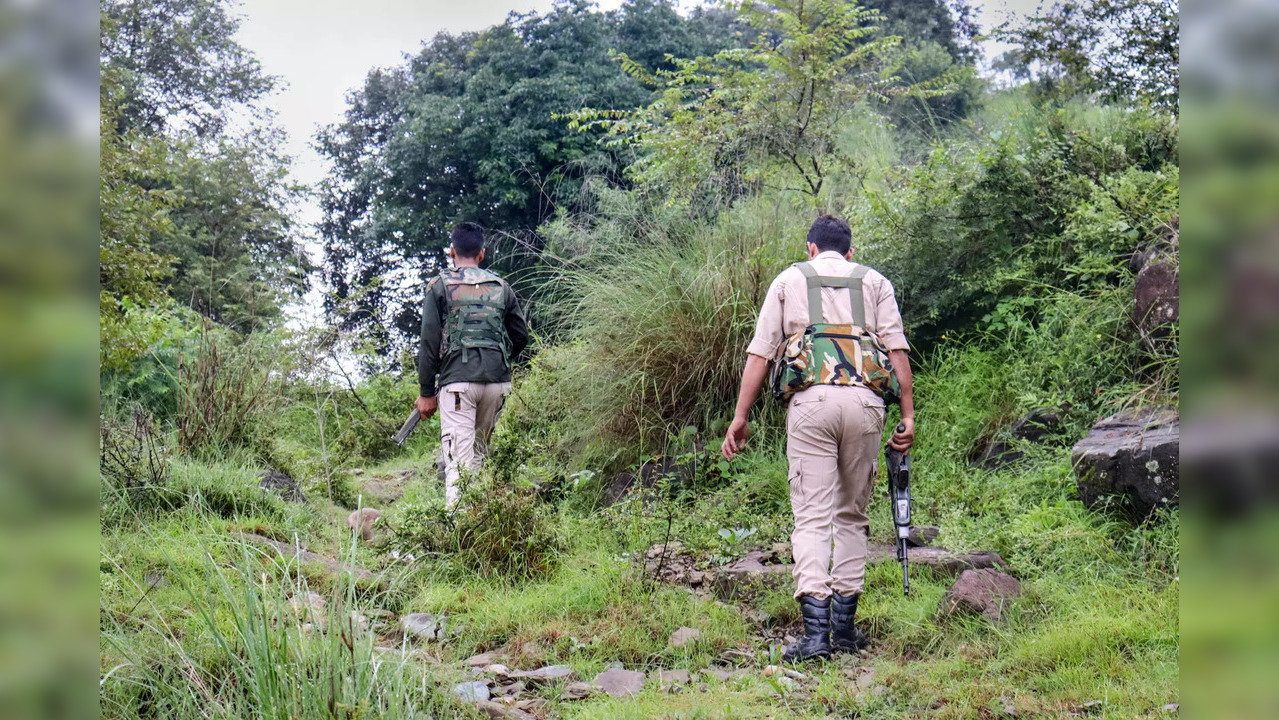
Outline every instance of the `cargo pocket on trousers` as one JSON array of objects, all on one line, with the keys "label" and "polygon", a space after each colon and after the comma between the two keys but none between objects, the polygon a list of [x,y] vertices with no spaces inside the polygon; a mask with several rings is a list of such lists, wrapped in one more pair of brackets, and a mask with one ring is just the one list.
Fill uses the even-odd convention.
[{"label": "cargo pocket on trousers", "polygon": [[802,461],[795,461],[789,471],[788,479],[792,509],[799,506],[803,500],[803,482]]},{"label": "cargo pocket on trousers", "polygon": [[864,414],[866,427],[865,434],[881,435],[884,429],[886,410],[882,404],[878,405],[873,404],[868,401],[863,404],[862,410]]}]

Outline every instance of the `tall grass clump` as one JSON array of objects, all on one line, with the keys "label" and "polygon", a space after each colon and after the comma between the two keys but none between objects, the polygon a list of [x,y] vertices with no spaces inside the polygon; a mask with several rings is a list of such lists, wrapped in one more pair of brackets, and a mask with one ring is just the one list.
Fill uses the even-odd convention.
[{"label": "tall grass clump", "polygon": [[524,430],[545,436],[547,446],[573,468],[616,460],[619,451],[661,452],[666,438],[691,425],[706,430],[714,419],[729,415],[758,307],[771,281],[787,264],[804,258],[804,236],[812,213],[798,206],[752,198],[682,236],[649,235],[630,243],[610,243],[597,248],[588,261],[562,267],[560,278],[567,288],[558,304],[568,326],[565,341],[539,354],[511,406],[511,421]]},{"label": "tall grass clump", "polygon": [[315,594],[295,567],[245,543],[233,543],[224,551],[231,559],[229,566],[218,565],[207,552],[203,580],[195,583],[174,575],[182,584],[191,618],[185,626],[172,625],[156,607],[149,613],[103,611],[103,623],[104,669],[99,683],[103,718],[261,718],[266,719],[383,717],[388,718],[458,717],[467,712],[439,692],[438,686],[409,649],[377,650],[375,625],[361,611],[378,603],[377,597],[359,596],[350,575],[334,583],[326,595]]}]

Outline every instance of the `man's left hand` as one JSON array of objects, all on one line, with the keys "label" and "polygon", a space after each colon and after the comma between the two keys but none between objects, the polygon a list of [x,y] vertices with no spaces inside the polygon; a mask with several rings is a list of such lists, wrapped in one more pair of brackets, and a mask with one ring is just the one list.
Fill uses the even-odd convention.
[{"label": "man's left hand", "polygon": [[913,444],[915,435],[915,423],[913,418],[904,419],[900,422],[904,426],[904,430],[900,432],[894,432],[889,442],[890,447],[900,452],[905,452],[909,450]]}]

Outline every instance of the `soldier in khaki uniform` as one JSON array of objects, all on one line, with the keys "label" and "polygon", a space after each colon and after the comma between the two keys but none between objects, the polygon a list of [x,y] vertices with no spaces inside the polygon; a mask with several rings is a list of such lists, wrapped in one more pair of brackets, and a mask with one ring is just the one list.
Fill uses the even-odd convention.
[{"label": "soldier in khaki uniform", "polygon": [[[791,397],[787,413],[787,450],[794,529],[792,538],[796,592],[805,624],[805,636],[785,650],[784,659],[792,661],[829,656],[832,651],[856,651],[865,640],[853,625],[858,597],[862,590],[867,548],[867,506],[874,481],[885,412],[883,399],[867,387],[815,384]],[[914,410],[907,341],[891,283],[880,273],[852,262],[851,233],[846,221],[829,215],[818,218],[807,233],[810,270],[792,265],[772,282],[759,315],[755,336],[750,343],[734,417],[721,451],[729,461],[741,449],[749,434],[747,415],[767,374],[768,362],[776,358],[785,339],[811,325],[807,275],[816,274],[828,279],[860,275],[865,329],[876,334],[886,350],[900,387],[903,431],[894,434],[889,443],[898,450],[907,450],[914,440]],[[858,296],[850,287],[821,287],[821,315],[826,323],[855,323],[852,304]]]},{"label": "soldier in khaki uniform", "polygon": [[500,412],[511,389],[510,362],[528,345],[527,325],[512,288],[496,274],[478,267],[484,257],[482,228],[469,222],[454,227],[449,251],[455,268],[436,277],[428,284],[423,305],[421,339],[418,360],[420,395],[414,403],[424,421],[439,410],[441,414],[441,458],[444,469],[446,506],[451,509],[457,505],[461,467],[475,469],[487,453],[487,447]]}]

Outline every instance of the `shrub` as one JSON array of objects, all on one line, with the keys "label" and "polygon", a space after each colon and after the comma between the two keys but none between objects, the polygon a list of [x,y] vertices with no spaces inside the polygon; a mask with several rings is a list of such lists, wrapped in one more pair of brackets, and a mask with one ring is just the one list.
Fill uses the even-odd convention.
[{"label": "shrub", "polygon": [[457,508],[452,513],[439,504],[418,504],[401,509],[401,520],[390,543],[401,553],[434,556],[459,569],[476,573],[482,576],[507,578],[518,581],[543,577],[554,568],[563,545],[548,508],[538,501],[533,487],[492,480],[486,476],[480,476],[469,482],[464,481]]}]

